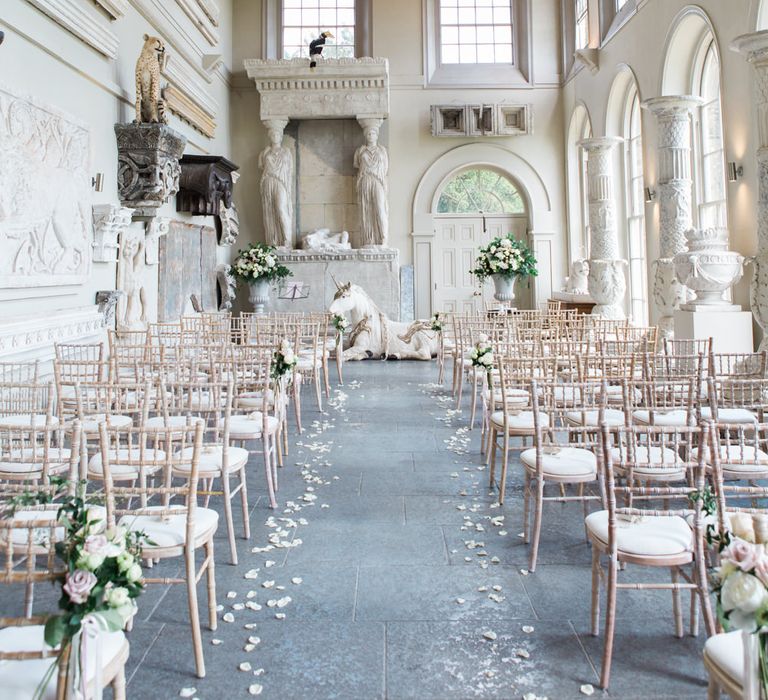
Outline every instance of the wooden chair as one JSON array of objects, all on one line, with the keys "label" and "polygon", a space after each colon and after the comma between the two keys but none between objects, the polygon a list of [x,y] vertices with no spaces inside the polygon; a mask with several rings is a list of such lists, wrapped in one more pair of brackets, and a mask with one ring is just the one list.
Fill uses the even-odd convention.
[{"label": "wooden chair", "polygon": [[[600,582],[604,579],[607,597],[604,646],[600,685],[605,690],[609,686],[616,622],[616,598],[618,590],[671,589],[675,635],[683,637],[683,621],[680,597],[680,590],[689,590],[698,597],[708,634],[714,633],[715,621],[710,605],[704,547],[704,521],[700,499],[696,501],[691,512],[690,495],[693,489],[702,492],[706,483],[706,471],[703,450],[692,451],[692,444],[705,444],[709,441],[708,427],[624,426],[610,427],[604,423],[600,430],[600,449],[605,470],[606,509],[589,514],[585,521],[593,552],[592,579],[592,635],[598,635],[600,603]],[[641,445],[649,449],[657,448],[675,455],[675,467],[688,475],[681,485],[664,484],[651,487],[629,483],[620,486],[620,474],[630,473],[639,465],[632,463]],[[624,564],[669,569],[672,583],[618,582],[619,570]],[[698,622],[697,607],[691,602],[691,633],[695,635]],[[633,446],[617,453],[612,450],[616,443]],[[665,503],[661,509],[653,508],[654,501]],[[602,568],[601,558],[606,558],[607,575]],[[631,502],[631,506],[622,506],[619,502]]]},{"label": "wooden chair", "polygon": [[[214,538],[218,525],[217,511],[197,506],[200,460],[204,427],[198,422],[188,430],[176,426],[172,428],[110,428],[104,423],[100,424],[100,440],[108,527],[122,526],[132,531],[145,532],[150,541],[143,546],[143,557],[150,560],[184,557],[184,576],[168,578],[145,578],[144,583],[186,584],[196,673],[201,678],[206,676],[198,609],[197,582],[206,574],[208,593],[208,616],[210,629],[215,630],[217,625],[215,579]],[[115,486],[114,472],[132,470],[144,475],[137,484]],[[160,472],[164,475],[163,484],[156,486],[144,486],[148,470],[153,474]],[[173,474],[184,470],[184,485],[173,486]],[[204,549],[204,557],[200,567],[196,566],[195,554],[198,549]],[[155,447],[151,453],[136,447],[149,444]],[[140,507],[130,508],[134,498],[141,502]],[[148,505],[153,499],[158,504]]]}]

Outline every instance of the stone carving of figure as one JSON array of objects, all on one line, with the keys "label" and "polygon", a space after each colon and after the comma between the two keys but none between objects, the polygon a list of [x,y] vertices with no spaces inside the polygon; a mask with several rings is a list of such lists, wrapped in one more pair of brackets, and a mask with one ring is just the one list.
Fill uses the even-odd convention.
[{"label": "stone carving of figure", "polygon": [[145,251],[144,232],[132,232],[126,231],[121,235],[120,257],[118,271],[118,287],[125,295],[119,302],[119,310],[117,322],[118,330],[139,330],[147,328],[146,303],[144,284],[145,258]]},{"label": "stone carving of figure", "polygon": [[357,178],[357,191],[360,209],[361,225],[361,246],[375,245],[386,246],[388,235],[388,186],[387,182],[388,164],[388,155],[386,149],[378,143],[378,127],[366,125],[364,132],[366,143],[357,150],[354,157],[354,166],[359,170]]},{"label": "stone carving of figure", "polygon": [[262,177],[260,182],[266,243],[273,246],[290,248],[292,244],[292,202],[291,198],[293,167],[293,160],[290,151],[282,145],[282,129],[272,127],[268,129],[270,144],[259,156],[259,165],[262,170]]}]

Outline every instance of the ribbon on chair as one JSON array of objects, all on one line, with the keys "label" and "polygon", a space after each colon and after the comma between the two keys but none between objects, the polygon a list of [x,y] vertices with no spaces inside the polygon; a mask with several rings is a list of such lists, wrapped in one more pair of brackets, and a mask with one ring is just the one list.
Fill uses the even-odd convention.
[{"label": "ribbon on chair", "polygon": [[[96,612],[83,618],[81,629],[71,640],[72,648],[68,670],[68,683],[69,695],[68,700],[102,700],[102,670],[101,646],[98,641],[99,636],[102,631],[108,631],[109,627],[105,619]],[[93,694],[88,696],[88,676],[87,672],[89,660],[93,656],[94,667],[93,688]]]}]

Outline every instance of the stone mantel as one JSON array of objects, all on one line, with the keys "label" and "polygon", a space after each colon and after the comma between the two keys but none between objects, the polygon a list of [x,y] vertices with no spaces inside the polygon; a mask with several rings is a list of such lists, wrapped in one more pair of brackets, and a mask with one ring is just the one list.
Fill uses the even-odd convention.
[{"label": "stone mantel", "polygon": [[278,119],[327,119],[373,117],[386,118],[390,112],[389,69],[387,58],[357,58],[321,59],[316,68],[311,69],[307,58],[290,59],[245,59],[244,64],[248,77],[253,80],[261,97],[260,116],[261,120]]},{"label": "stone mantel", "polygon": [[351,249],[342,251],[326,252],[296,249],[292,250],[278,250],[277,255],[281,263],[286,264],[301,262],[314,262],[355,261],[396,263],[400,257],[398,249],[373,247],[369,248]]}]

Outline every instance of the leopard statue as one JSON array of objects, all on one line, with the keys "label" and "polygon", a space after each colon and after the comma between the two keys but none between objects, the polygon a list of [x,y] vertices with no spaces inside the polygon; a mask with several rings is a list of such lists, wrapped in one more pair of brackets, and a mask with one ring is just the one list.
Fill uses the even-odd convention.
[{"label": "leopard statue", "polygon": [[167,123],[167,117],[165,113],[165,101],[161,98],[160,89],[160,78],[167,61],[164,43],[160,38],[144,34],[144,44],[136,65],[135,73],[136,87],[136,117],[134,123]]}]

